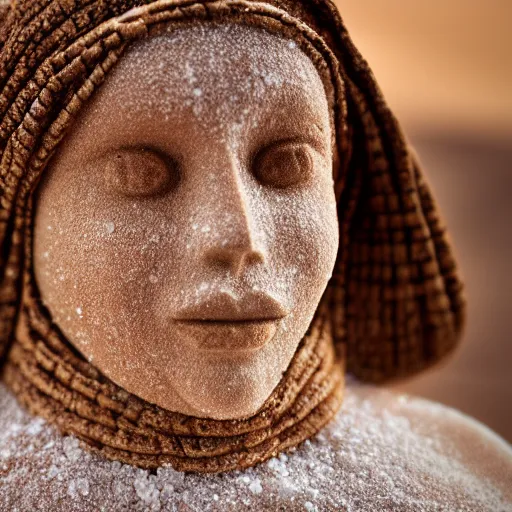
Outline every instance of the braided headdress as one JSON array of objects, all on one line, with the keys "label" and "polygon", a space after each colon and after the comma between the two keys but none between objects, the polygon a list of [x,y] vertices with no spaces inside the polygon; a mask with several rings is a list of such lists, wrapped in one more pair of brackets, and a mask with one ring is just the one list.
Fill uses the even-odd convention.
[{"label": "braided headdress", "polygon": [[[5,381],[30,410],[51,420],[64,432],[73,433],[108,457],[150,468],[169,463],[179,470],[214,472],[251,466],[313,435],[334,416],[341,403],[344,367],[363,380],[377,382],[413,374],[435,363],[455,347],[463,323],[465,307],[453,257],[433,200],[414,155],[383,98],[370,69],[352,43],[335,6],[328,0],[211,0],[14,0],[0,7],[3,23],[0,29],[0,355]],[[192,417],[165,410],[124,391],[84,359],[65,338],[40,300],[32,267],[33,193],[45,168],[82,106],[102,83],[130,43],[154,33],[164,25],[222,21],[255,25],[295,40],[310,57],[322,76],[333,113],[336,151],[333,171],[340,229],[340,244],[335,268],[311,324],[279,385],[255,415],[241,420],[217,420]]]}]

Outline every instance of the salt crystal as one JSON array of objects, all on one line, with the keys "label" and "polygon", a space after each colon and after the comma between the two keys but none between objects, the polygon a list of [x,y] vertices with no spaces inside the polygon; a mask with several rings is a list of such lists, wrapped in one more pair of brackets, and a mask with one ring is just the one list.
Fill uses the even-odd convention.
[{"label": "salt crystal", "polygon": [[158,281],[158,277],[152,274],[149,276],[149,280],[152,284],[156,284]]},{"label": "salt crystal", "polygon": [[82,451],[79,447],[79,440],[72,436],[66,436],[63,440],[63,446],[64,452],[67,458],[71,462],[77,462],[82,455]]},{"label": "salt crystal", "polygon": [[289,476],[289,472],[284,464],[282,460],[279,459],[274,457],[275,458],[270,459],[267,464],[273,471],[284,477]]},{"label": "salt crystal", "polygon": [[112,234],[114,232],[115,228],[115,226],[113,222],[106,222],[105,225],[106,230],[108,234]]},{"label": "salt crystal", "polygon": [[263,489],[262,488],[261,483],[259,479],[258,479],[254,481],[249,485],[249,490],[254,494],[259,494],[261,493]]},{"label": "salt crystal", "polygon": [[49,468],[47,475],[48,475],[48,478],[52,479],[60,473],[60,469],[57,466],[53,465]]},{"label": "salt crystal", "polygon": [[170,500],[174,493],[174,487],[173,485],[169,483],[165,483],[161,489],[160,492],[160,500],[164,503]]},{"label": "salt crystal", "polygon": [[36,418],[31,422],[30,422],[26,430],[26,433],[31,436],[35,436],[41,432],[46,421],[42,418]]},{"label": "salt crystal", "polygon": [[68,485],[67,493],[68,495],[69,496],[73,498],[76,494],[76,482],[73,480],[71,480]]},{"label": "salt crystal", "polygon": [[[120,498],[129,494],[129,487],[127,483],[119,479],[115,479],[112,485],[112,489],[114,494],[117,498]],[[120,475],[117,477],[120,478]]]},{"label": "salt crystal", "polygon": [[89,484],[88,480],[84,478],[81,478],[76,481],[76,488],[79,493],[83,496],[87,496],[89,493]]},{"label": "salt crystal", "polygon": [[264,76],[264,80],[265,84],[270,85],[271,85],[275,82],[274,81],[272,77],[272,76],[265,74]]},{"label": "salt crystal", "polygon": [[277,492],[281,499],[286,500],[286,499],[293,500],[293,495],[297,493],[299,489],[296,485],[288,479],[284,478],[279,481],[277,488]]},{"label": "salt crystal", "polygon": [[147,473],[142,473],[134,482],[134,486],[138,496],[145,502],[151,502],[153,497],[156,492],[160,493],[159,492],[153,482],[148,479]]}]

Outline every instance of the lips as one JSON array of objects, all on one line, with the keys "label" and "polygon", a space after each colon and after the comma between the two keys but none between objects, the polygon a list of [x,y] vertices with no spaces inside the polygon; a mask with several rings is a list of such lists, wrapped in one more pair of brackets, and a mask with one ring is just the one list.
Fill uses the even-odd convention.
[{"label": "lips", "polygon": [[248,293],[239,298],[230,292],[223,291],[209,296],[195,305],[183,309],[176,315],[175,320],[181,327],[185,341],[195,349],[212,353],[218,352],[223,354],[230,353],[250,352],[261,348],[271,340],[276,331],[278,321],[286,316],[288,312],[277,300],[261,291]]},{"label": "lips", "polygon": [[269,295],[261,291],[252,291],[239,297],[228,291],[223,291],[211,295],[195,304],[179,311],[175,318],[176,320],[245,322],[255,320],[273,320],[280,319],[286,316],[288,312],[278,301]]},{"label": "lips", "polygon": [[214,352],[229,353],[253,351],[261,348],[271,340],[277,329],[276,320],[264,320],[262,321],[228,322],[178,321],[180,326],[184,341],[195,350]]}]

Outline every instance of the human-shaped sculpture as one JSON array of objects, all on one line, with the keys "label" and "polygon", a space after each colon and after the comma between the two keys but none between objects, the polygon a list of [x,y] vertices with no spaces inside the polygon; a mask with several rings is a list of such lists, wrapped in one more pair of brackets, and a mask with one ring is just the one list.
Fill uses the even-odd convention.
[{"label": "human-shaped sculpture", "polygon": [[380,93],[370,69],[354,47],[334,6],[328,1],[246,0],[192,1],[179,0],[90,2],[13,1],[1,32],[0,169],[0,346],[6,384],[29,410],[79,438],[106,457],[149,469],[168,464],[180,471],[217,472],[251,467],[313,436],[333,418],[342,401],[345,369],[366,382],[380,382],[411,375],[434,364],[454,349],[463,324],[464,302],[450,246],[417,160]]}]

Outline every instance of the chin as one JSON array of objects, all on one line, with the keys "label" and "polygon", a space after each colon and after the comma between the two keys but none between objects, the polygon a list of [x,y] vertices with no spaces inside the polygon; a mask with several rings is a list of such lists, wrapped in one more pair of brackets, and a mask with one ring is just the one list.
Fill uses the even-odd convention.
[{"label": "chin", "polygon": [[[180,384],[174,387],[182,402],[184,413],[198,417],[226,420],[246,418],[255,414],[265,402],[279,382],[288,363],[288,357],[284,360],[281,348],[270,342],[262,349],[237,354],[233,351],[206,354],[195,351],[191,353],[183,352],[175,380]],[[193,357],[186,357],[187,353]]]},{"label": "chin", "polygon": [[203,381],[206,388],[200,388],[196,390],[189,389],[187,393],[181,393],[181,396],[186,402],[190,408],[190,414],[195,416],[220,420],[229,420],[246,418],[255,414],[269,396],[272,390],[269,391],[264,388],[263,383],[254,383],[245,379],[230,379],[229,384],[223,381],[223,379],[218,378],[209,385]]},{"label": "chin", "polygon": [[234,420],[247,418],[254,415],[265,401],[264,399],[261,403],[249,404],[240,402],[230,403],[222,402],[224,403],[209,403],[207,409],[197,409],[195,416],[218,420]]}]

